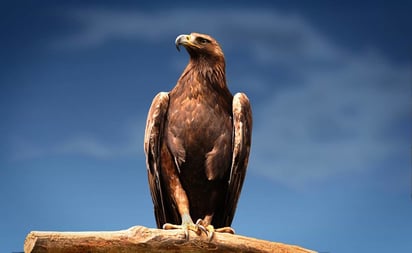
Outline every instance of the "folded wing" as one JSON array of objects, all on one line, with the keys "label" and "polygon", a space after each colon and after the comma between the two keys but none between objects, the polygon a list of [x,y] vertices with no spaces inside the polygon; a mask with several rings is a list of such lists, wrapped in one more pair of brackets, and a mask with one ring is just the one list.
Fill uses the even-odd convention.
[{"label": "folded wing", "polygon": [[225,224],[231,224],[241,191],[246,172],[251,143],[252,123],[252,113],[248,97],[243,93],[237,93],[233,98],[233,154],[227,195],[226,200],[226,208],[224,208],[225,216]]}]

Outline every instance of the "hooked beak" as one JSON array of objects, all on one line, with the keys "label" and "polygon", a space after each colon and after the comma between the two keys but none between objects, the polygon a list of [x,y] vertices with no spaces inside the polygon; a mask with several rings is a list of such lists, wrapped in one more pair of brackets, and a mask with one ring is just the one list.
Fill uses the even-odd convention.
[{"label": "hooked beak", "polygon": [[177,37],[175,41],[176,48],[180,53],[180,45],[187,46],[195,46],[191,41],[191,36],[186,34],[182,34]]}]

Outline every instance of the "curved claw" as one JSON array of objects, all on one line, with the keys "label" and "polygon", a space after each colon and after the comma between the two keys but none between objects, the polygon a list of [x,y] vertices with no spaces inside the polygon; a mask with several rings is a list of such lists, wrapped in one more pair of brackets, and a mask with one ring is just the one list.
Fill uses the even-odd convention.
[{"label": "curved claw", "polygon": [[209,224],[210,225],[205,225],[203,220],[202,219],[198,219],[196,223],[196,224],[202,232],[204,232],[208,237],[209,242],[212,240],[215,233],[215,232],[220,233],[226,233],[235,234],[235,230],[233,228],[229,227],[224,227],[215,229],[213,225]]},{"label": "curved claw", "polygon": [[200,230],[206,234],[208,234],[208,231],[206,227],[202,225],[202,222],[204,222],[200,219],[198,219],[196,223],[197,227],[198,226]]},{"label": "curved claw", "polygon": [[235,232],[233,228],[229,227],[224,227],[215,229],[212,225],[208,225],[206,228],[208,232],[208,236],[209,242],[212,240],[215,233],[226,233],[235,234]]},{"label": "curved claw", "polygon": [[208,229],[209,233],[208,234],[208,241],[211,242],[213,238],[214,234],[215,230],[216,231],[212,225],[209,225],[207,229]]}]

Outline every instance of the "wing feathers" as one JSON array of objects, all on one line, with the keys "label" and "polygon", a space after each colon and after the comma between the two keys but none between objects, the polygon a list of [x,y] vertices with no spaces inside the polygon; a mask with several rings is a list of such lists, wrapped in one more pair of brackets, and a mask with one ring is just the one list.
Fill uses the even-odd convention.
[{"label": "wing feathers", "polygon": [[249,100],[244,93],[236,93],[233,99],[233,153],[229,184],[226,200],[227,207],[225,209],[225,223],[230,225],[232,221],[246,173],[251,143],[252,123],[252,114]]},{"label": "wing feathers", "polygon": [[162,187],[159,175],[160,171],[160,153],[165,117],[167,113],[169,101],[169,96],[167,92],[159,92],[154,99],[148,113],[145,132],[144,145],[144,149],[146,156],[146,162],[148,173],[148,180],[152,198],[154,205],[154,209],[158,227],[162,227],[161,220],[166,220],[165,205],[163,197]]}]

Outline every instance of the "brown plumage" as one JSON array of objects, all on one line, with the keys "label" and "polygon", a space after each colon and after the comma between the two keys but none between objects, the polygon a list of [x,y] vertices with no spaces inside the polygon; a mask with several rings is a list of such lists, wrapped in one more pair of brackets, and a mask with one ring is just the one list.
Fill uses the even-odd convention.
[{"label": "brown plumage", "polygon": [[[232,96],[226,85],[224,55],[217,41],[208,35],[193,33],[189,35],[181,35],[176,38],[176,48],[183,44],[190,56],[190,60],[174,88],[169,92],[161,92],[154,98],[148,114],[144,144],[150,189],[152,197],[157,225],[166,229],[179,228],[198,232],[204,231],[213,233],[213,227],[221,228],[230,226],[233,218],[246,172],[251,141],[252,118],[249,100],[243,92]],[[234,232],[230,228],[215,231]],[[193,220],[198,220],[195,225]]]}]

